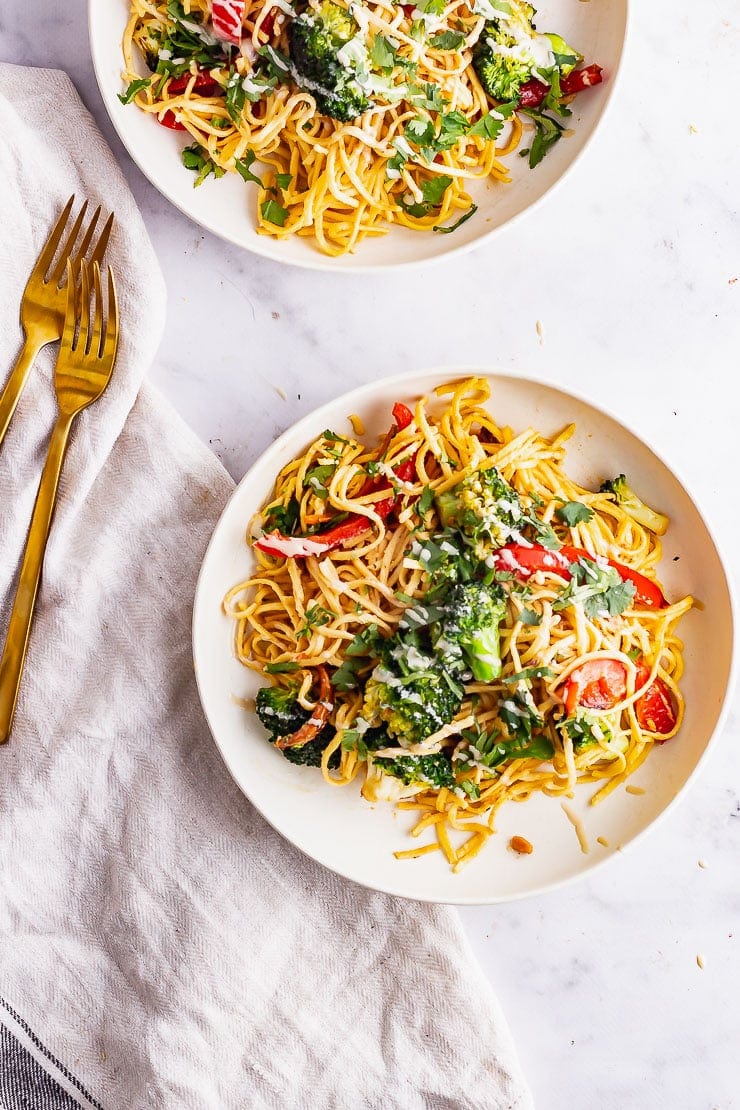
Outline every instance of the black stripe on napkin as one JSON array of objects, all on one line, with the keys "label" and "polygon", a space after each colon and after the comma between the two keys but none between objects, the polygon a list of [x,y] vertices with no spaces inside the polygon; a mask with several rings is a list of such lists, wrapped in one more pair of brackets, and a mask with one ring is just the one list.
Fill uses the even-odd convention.
[{"label": "black stripe on napkin", "polygon": [[[4,999],[0,998],[0,1006],[7,1014],[45,1060],[44,1064],[26,1047],[10,1025],[5,1023],[0,1009],[0,1110],[77,1110],[81,1107],[103,1110],[99,1103],[88,1093],[80,1082],[43,1044],[28,1025]],[[65,1086],[75,1089],[84,1101],[77,1098],[55,1078],[55,1073],[66,1080]]]}]

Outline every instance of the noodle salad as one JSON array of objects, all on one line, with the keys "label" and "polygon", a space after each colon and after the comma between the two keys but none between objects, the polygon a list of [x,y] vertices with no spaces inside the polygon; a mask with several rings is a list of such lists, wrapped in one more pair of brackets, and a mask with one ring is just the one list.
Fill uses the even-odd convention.
[{"label": "noodle salad", "polygon": [[[119,98],[152,115],[162,126],[187,133],[193,141],[182,150],[182,161],[195,175],[195,184],[232,170],[257,187],[257,231],[281,239],[294,235],[309,236],[329,256],[352,251],[365,236],[383,234],[392,224],[450,234],[478,209],[467,190],[478,179],[510,180],[501,158],[518,148],[526,126],[528,143],[520,152],[534,168],[566,131],[572,97],[603,80],[599,65],[581,66],[583,56],[557,33],[540,33],[534,25],[535,9],[521,0],[422,0],[408,5],[389,0],[132,0],[123,43],[125,87]],[[148,76],[140,75],[140,55],[147,61]]]},{"label": "noodle salad", "polygon": [[[668,518],[646,506],[621,474],[594,491],[581,488],[562,467],[573,424],[551,439],[531,427],[519,432],[498,425],[486,404],[491,390],[485,378],[443,385],[410,408],[400,401],[393,407],[393,425],[379,444],[365,445],[360,417],[351,417],[356,435],[344,436],[328,429],[279,473],[271,499],[247,527],[258,568],[228,593],[223,606],[234,622],[238,659],[268,681],[257,693],[255,710],[276,750],[295,764],[318,767],[328,783],[343,787],[357,780],[368,802],[389,801],[417,815],[410,833],[420,844],[394,853],[402,860],[440,851],[457,871],[476,855],[495,831],[496,812],[507,801],[523,801],[536,792],[569,799],[578,784],[594,784],[593,804],[624,783],[654,748],[677,734],[683,717],[682,644],[675,632],[679,620],[692,606],[692,597],[668,601],[655,575]],[[529,843],[514,837],[512,849],[529,853]]]}]

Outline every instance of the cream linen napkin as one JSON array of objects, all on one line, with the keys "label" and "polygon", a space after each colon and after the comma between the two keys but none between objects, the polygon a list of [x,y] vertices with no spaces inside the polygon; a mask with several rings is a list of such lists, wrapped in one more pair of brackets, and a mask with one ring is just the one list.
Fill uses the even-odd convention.
[{"label": "cream linen napkin", "polygon": [[[467,948],[455,911],[394,900],[345,882],[307,860],[267,826],[231,782],[201,716],[191,665],[189,626],[195,580],[207,540],[233,484],[225,471],[142,379],[156,352],[166,307],[162,278],[135,204],[109,151],[65,74],[0,66],[0,313],[0,379],[4,379],[20,344],[17,309],[27,274],[63,202],[73,190],[116,211],[117,223],[109,252],[117,273],[123,335],[117,367],[107,395],[79,419],[64,473],[12,739],[0,752],[0,1098],[8,1107],[99,1106],[116,1110],[143,1108],[524,1108],[532,1105],[501,1011]],[[0,455],[0,615],[3,633],[54,409],[49,351],[35,368]],[[39,1092],[43,1068],[55,1071],[55,1100]]]}]

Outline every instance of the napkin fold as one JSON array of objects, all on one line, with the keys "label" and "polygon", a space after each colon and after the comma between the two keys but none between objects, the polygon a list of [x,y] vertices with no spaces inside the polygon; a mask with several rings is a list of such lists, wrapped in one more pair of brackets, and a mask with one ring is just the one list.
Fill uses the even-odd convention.
[{"label": "napkin fold", "polygon": [[[109,257],[118,277],[122,330],[118,364],[106,395],[78,419],[66,463],[11,742],[0,750],[0,1105],[17,1107],[191,1108],[526,1108],[532,1105],[502,1013],[468,948],[455,911],[397,900],[358,887],[315,865],[277,835],[241,795],[224,768],[201,713],[193,677],[189,626],[195,581],[206,543],[233,485],[223,468],[143,379],[156,353],[166,311],[163,280],[136,206],[104,141],[65,74],[0,65],[0,383],[6,378],[21,342],[16,313],[26,278],[62,204],[73,191],[117,213]],[[3,635],[55,407],[51,382],[54,352],[48,348],[36,364],[0,454],[0,630]]]}]

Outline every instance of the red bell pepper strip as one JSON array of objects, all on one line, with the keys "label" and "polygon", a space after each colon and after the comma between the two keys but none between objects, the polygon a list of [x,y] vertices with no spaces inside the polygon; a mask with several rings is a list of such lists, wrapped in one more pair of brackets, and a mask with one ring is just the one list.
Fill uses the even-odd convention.
[{"label": "red bell pepper strip", "polygon": [[[603,78],[602,68],[596,63],[580,70],[575,70],[560,79],[560,87],[563,97],[570,96],[602,82]],[[525,109],[535,109],[540,106],[549,92],[550,86],[535,78],[520,86],[518,108]]]},{"label": "red bell pepper strip", "polygon": [[[670,689],[661,678],[656,677],[652,683],[634,703],[636,716],[641,728],[654,733],[669,733],[674,730],[677,722],[677,709]],[[635,687],[639,690],[646,684],[652,669],[640,661],[638,665]]]},{"label": "red bell pepper strip", "polygon": [[324,666],[320,664],[317,668],[319,683],[319,698],[312,711],[310,719],[295,732],[286,736],[278,738],[275,743],[276,748],[283,749],[303,746],[317,736],[325,726],[333,709],[332,690],[328,674]]},{"label": "red bell pepper strip", "polygon": [[[216,95],[222,91],[217,82],[206,72],[199,72],[195,77],[192,91],[207,97]],[[178,96],[185,92],[193,76],[188,72],[171,79],[168,86],[168,96]],[[158,121],[161,125],[173,130],[186,130],[185,126],[177,120],[172,110],[167,110]]]},{"label": "red bell pepper strip", "polygon": [[638,572],[613,560],[599,556],[595,557],[583,549],[565,545],[555,552],[538,545],[508,544],[493,554],[497,570],[513,572],[517,577],[525,580],[538,571],[549,571],[568,581],[572,576],[568,565],[584,559],[599,563],[603,561],[615,569],[623,581],[631,581],[635,587],[634,604],[638,607],[656,609],[667,607],[667,602],[657,584]]},{"label": "red bell pepper strip", "polygon": [[397,402],[393,405],[392,412],[393,416],[399,431],[403,430],[411,424],[413,420],[413,413],[403,402]]},{"label": "red bell pepper strip", "polygon": [[276,9],[272,8],[265,17],[260,26],[260,31],[269,37],[273,34],[276,15],[277,14]]},{"label": "red bell pepper strip", "polygon": [[570,96],[602,82],[603,78],[603,68],[597,64],[592,64],[582,69],[576,70],[561,78],[560,86],[563,96]]},{"label": "red bell pepper strip", "polygon": [[601,710],[609,710],[626,696],[627,671],[625,665],[619,660],[604,658],[590,660],[571,672],[566,679],[564,700],[568,716],[573,716],[578,706]]},{"label": "red bell pepper strip", "polygon": [[243,22],[247,0],[212,0],[211,22],[214,33],[217,37],[234,45],[239,46],[241,42]]}]

